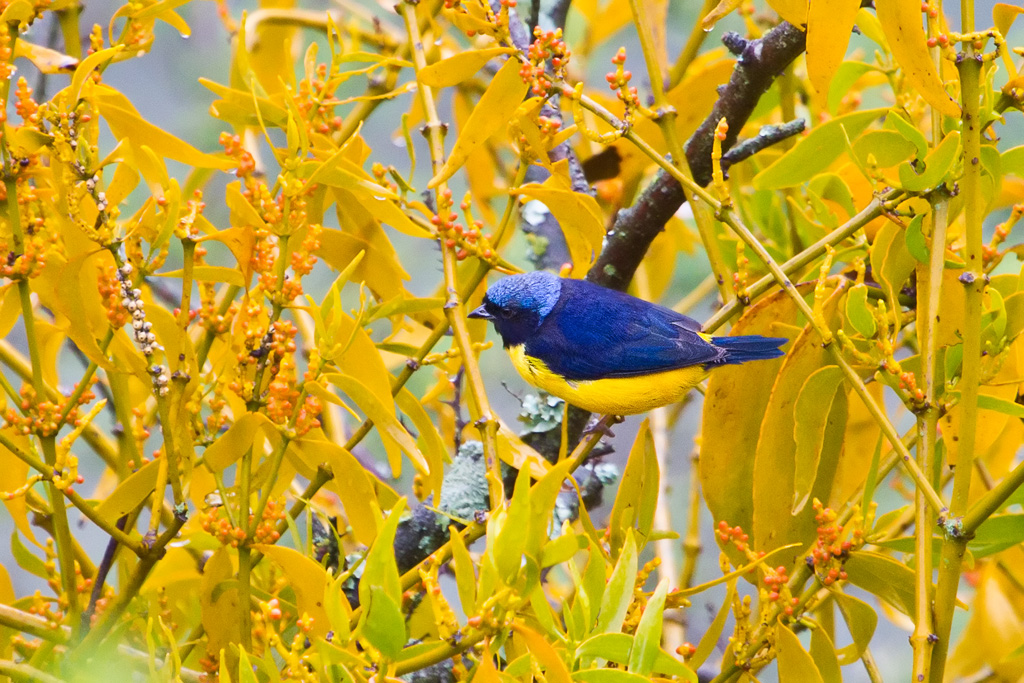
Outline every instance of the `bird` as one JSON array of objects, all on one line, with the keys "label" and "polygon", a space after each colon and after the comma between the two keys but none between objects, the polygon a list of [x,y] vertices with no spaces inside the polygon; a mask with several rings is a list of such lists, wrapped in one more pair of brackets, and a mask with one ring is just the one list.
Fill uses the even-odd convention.
[{"label": "bird", "polygon": [[577,407],[595,413],[620,416],[637,414],[678,401],[715,367],[783,357],[784,353],[779,347],[789,339],[757,336],[713,337],[703,333],[699,322],[662,306],[582,280],[563,278],[542,270],[503,277],[488,288],[481,305],[467,316],[492,322],[517,371],[528,383]]}]

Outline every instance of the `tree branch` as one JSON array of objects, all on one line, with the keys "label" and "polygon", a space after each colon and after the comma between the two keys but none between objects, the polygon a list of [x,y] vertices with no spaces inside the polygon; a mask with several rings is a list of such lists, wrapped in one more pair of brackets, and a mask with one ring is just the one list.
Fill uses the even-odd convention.
[{"label": "tree branch", "polygon": [[[704,187],[711,181],[713,164],[711,158],[715,127],[723,117],[729,122],[729,131],[722,150],[731,150],[736,144],[738,134],[747,121],[762,95],[770,87],[774,80],[806,47],[806,37],[803,30],[783,21],[758,40],[738,42],[734,34],[726,34],[723,40],[742,52],[728,84],[723,87],[719,98],[708,116],[686,144],[685,153],[694,179]],[[660,171],[655,179],[643,192],[632,207],[619,211],[601,254],[587,276],[588,281],[621,290],[627,287],[652,241],[685,200],[682,187],[666,173]]]}]

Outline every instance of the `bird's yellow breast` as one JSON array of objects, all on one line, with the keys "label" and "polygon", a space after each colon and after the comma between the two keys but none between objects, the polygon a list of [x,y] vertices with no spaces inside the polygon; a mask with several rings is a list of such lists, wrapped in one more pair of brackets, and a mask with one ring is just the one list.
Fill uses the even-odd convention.
[{"label": "bird's yellow breast", "polygon": [[524,345],[517,345],[507,349],[512,362],[522,377],[531,384],[580,408],[596,413],[622,415],[628,415],[640,413],[681,400],[687,392],[707,376],[707,371],[703,365],[699,365],[633,377],[621,377],[581,381],[569,381],[551,371],[543,361],[526,355]]}]

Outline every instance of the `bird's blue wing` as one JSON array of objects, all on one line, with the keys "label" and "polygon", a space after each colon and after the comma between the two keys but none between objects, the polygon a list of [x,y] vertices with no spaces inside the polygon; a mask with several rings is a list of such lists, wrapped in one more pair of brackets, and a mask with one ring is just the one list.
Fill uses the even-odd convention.
[{"label": "bird's blue wing", "polygon": [[706,341],[697,333],[701,327],[696,321],[659,306],[585,282],[564,280],[560,300],[525,346],[527,355],[540,359],[554,372],[570,380],[590,380],[613,377],[629,377],[714,362],[721,358],[722,351]]}]

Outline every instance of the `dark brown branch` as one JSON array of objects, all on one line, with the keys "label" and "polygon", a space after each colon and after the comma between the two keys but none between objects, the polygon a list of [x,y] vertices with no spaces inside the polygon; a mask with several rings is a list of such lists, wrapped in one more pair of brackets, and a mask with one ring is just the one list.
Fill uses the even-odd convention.
[{"label": "dark brown branch", "polygon": [[[739,133],[760,99],[776,78],[807,47],[804,31],[784,21],[758,40],[740,41],[727,34],[726,43],[742,52],[728,84],[724,87],[711,112],[687,143],[685,152],[693,177],[703,186],[710,182],[713,168],[711,156],[715,127],[723,117],[729,122],[729,132],[722,149],[729,150],[735,145]],[[622,290],[626,288],[653,240],[686,199],[678,182],[662,171],[643,192],[632,207],[619,212],[600,256],[588,274],[587,279],[602,285]]]},{"label": "dark brown branch", "polygon": [[722,161],[725,168],[751,157],[758,152],[783,140],[803,132],[805,128],[805,123],[803,119],[798,119],[787,123],[767,125],[762,127],[757,136],[739,142],[731,149],[723,155]]}]

